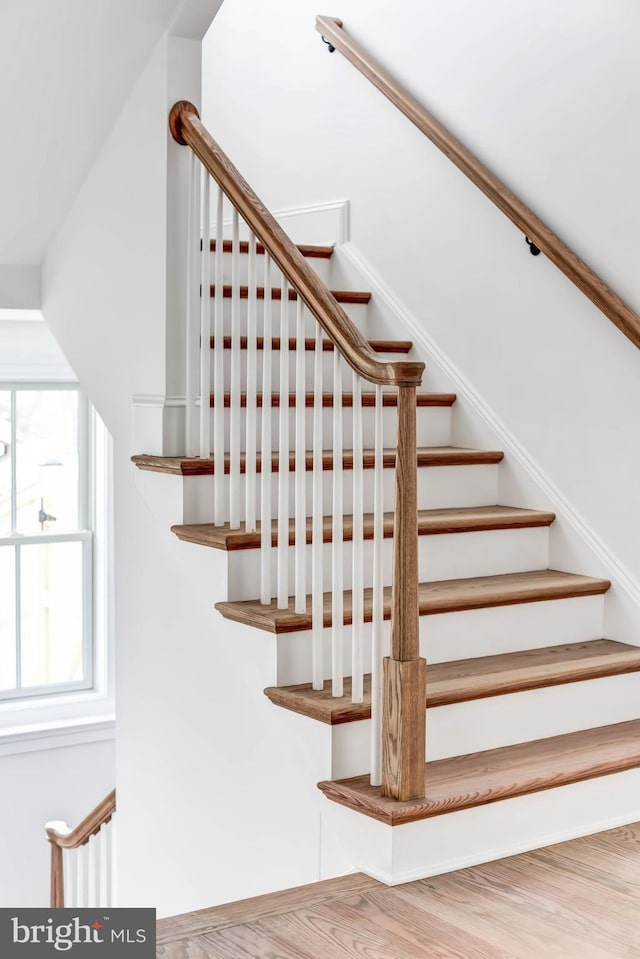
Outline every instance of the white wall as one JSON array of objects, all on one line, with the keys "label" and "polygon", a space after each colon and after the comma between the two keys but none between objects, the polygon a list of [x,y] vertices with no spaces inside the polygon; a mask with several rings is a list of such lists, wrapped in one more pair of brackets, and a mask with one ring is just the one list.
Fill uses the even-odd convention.
[{"label": "white wall", "polygon": [[[120,118],[47,255],[43,272],[44,314],[77,375],[114,436],[116,633],[117,641],[117,754],[119,899],[122,904],[155,906],[161,916],[319,879],[319,793],[314,784],[330,774],[328,745],[309,753],[292,717],[274,709],[261,692],[276,680],[275,640],[260,633],[252,635],[224,621],[214,610],[214,602],[226,598],[226,561],[221,555],[177,542],[169,526],[182,520],[178,479],[137,472],[128,460],[133,452],[131,414],[133,394],[160,397],[180,391],[178,276],[174,273],[185,206],[172,193],[189,153],[167,139],[168,106],[178,98],[198,99],[194,86],[201,59],[194,41],[166,37],[154,52]],[[167,480],[173,481],[173,492],[163,501]],[[310,735],[327,739],[326,730],[312,730]]]},{"label": "white wall", "polygon": [[[140,567],[135,561],[132,540],[137,533],[128,520],[139,499],[133,482],[131,421],[132,395],[137,392],[163,396],[167,377],[167,329],[179,319],[173,314],[167,318],[167,294],[171,287],[167,258],[167,227],[170,192],[167,185],[168,131],[168,110],[175,97],[170,85],[170,69],[193,73],[199,87],[199,44],[191,40],[163,37],[154,49],[119,118],[48,251],[43,267],[43,314],[85,390],[114,438],[115,532],[115,633],[117,648],[141,644],[148,656],[145,633],[137,632],[128,614],[141,592],[140,579],[154,578],[157,564],[151,549]],[[135,688],[123,681],[124,694],[117,701],[124,757],[129,744],[138,742],[136,731],[142,717],[144,674],[134,676]],[[129,847],[130,859],[123,855],[119,861],[125,874],[134,881],[131,905],[139,904],[144,892],[149,861],[137,851],[147,843],[145,837],[137,837]],[[118,774],[116,778],[121,822],[127,834],[127,795],[137,797],[135,775],[129,792]],[[150,700],[144,714],[153,715],[165,708],[167,689],[146,688]],[[158,824],[151,815],[145,824],[152,836],[157,836]],[[131,667],[128,656],[115,654],[120,670]],[[143,759],[136,767],[143,778],[149,771]],[[49,811],[46,818],[55,818],[56,813]]]},{"label": "white wall", "polygon": [[[35,740],[0,744],[0,906],[40,907],[49,905],[50,849],[43,828],[46,821],[63,818],[72,826],[80,822],[113,787],[115,780],[114,739],[106,734],[104,740],[56,748],[38,749]],[[0,380],[15,381],[38,378],[47,381],[73,379],[73,373],[42,319],[24,319],[22,314],[15,312],[0,319]],[[17,723],[21,725],[25,722],[24,713]],[[3,712],[9,712],[5,702]]]},{"label": "white wall", "polygon": [[[640,457],[640,353],[543,257],[531,258],[518,231],[338,53],[329,55],[313,25],[319,7],[308,0],[281,0],[274,31],[272,9],[256,0],[226,0],[204,41],[203,120],[264,201],[274,210],[348,196],[351,206],[351,242],[376,269],[584,519],[635,577],[640,576],[640,501],[636,494]],[[344,0],[332,13],[501,176],[634,307],[639,311],[640,201],[637,186],[640,136],[635,118],[640,104],[636,42],[640,11],[635,3],[604,4],[596,0],[515,4],[506,0],[437,2]]]},{"label": "white wall", "polygon": [[41,288],[40,267],[31,265],[11,265],[1,264],[0,269],[0,310],[11,309],[38,309],[41,305]]},{"label": "white wall", "polygon": [[43,827],[46,822],[54,819],[65,820],[72,826],[77,825],[114,786],[114,741],[99,742],[41,751],[0,756],[0,823],[0,907],[45,907],[49,906],[50,878],[50,849]]},{"label": "white wall", "polygon": [[[130,464],[132,395],[160,396],[180,390],[175,367],[167,367],[177,346],[168,226],[177,214],[167,193],[166,174],[181,149],[167,142],[166,120],[169,103],[181,96],[196,98],[187,67],[180,90],[169,82],[176,46],[165,39],[156,49],[47,256],[43,272],[45,317],[114,437],[116,512],[116,623],[118,650],[118,786],[121,848],[120,886],[126,905],[156,905],[163,915],[316,879],[332,865],[318,863],[317,782],[330,758],[321,741],[314,753],[283,711],[272,710],[260,690],[275,679],[275,651],[268,637],[238,629],[215,614],[212,603],[225,597],[224,567],[215,555],[175,541],[167,527],[180,520],[178,480],[135,473]],[[632,503],[622,517],[623,489],[614,499],[596,488],[610,482],[614,422],[624,468],[632,478],[639,456],[628,418],[638,407],[634,380],[638,354],[540,259],[534,261],[513,229],[337,56],[329,57],[312,25],[317,9],[305,0],[280,3],[275,31],[272,9],[250,0],[226,0],[205,45],[206,123],[274,209],[349,196],[352,203],[352,241],[389,281],[489,402],[625,558],[640,567],[640,545],[631,542]],[[507,2],[484,5],[482,25],[474,5],[365,4],[346,0],[339,14],[404,73],[489,158],[492,143],[508,175],[512,148],[529,197],[547,139],[532,158],[515,123],[529,117],[535,91],[527,74],[539,72],[540,46],[557,48],[552,70],[585,68],[599,29],[596,4],[519,9],[520,26]],[[554,188],[553,212],[567,201],[561,223],[585,203],[585,183],[570,202],[575,176],[571,166],[569,180]],[[581,366],[568,366],[563,341],[580,330]],[[568,135],[560,159],[575,141],[561,110],[546,135]],[[589,458],[590,480],[587,484],[566,439],[579,434],[581,462]],[[587,238],[605,270],[600,234],[591,227]],[[553,23],[553,35],[528,46],[541,24]],[[625,48],[621,35],[613,70],[625,71]],[[453,9],[463,38],[451,41]],[[560,410],[564,430],[545,429]],[[610,228],[610,241],[623,241],[623,230]],[[588,178],[590,165],[581,160],[581,175]]]},{"label": "white wall", "polygon": [[0,380],[9,381],[19,381],[25,379],[46,381],[73,380],[74,374],[38,311],[33,311],[28,320],[24,318],[24,312],[6,312],[6,318],[0,318]]},{"label": "white wall", "polygon": [[161,394],[164,389],[165,319],[166,171],[166,82],[167,44],[164,38],[156,47],[125,108],[48,251],[43,268],[43,314],[50,327],[116,442],[129,435],[130,399],[135,390]]}]

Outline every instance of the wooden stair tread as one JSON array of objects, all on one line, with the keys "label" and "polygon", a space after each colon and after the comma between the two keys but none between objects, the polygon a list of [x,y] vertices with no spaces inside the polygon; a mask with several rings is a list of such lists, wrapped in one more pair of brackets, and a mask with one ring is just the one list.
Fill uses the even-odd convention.
[{"label": "wooden stair tread", "polygon": [[[416,394],[416,407],[450,407],[455,403],[456,395],[451,393],[439,393],[421,392]],[[384,391],[382,395],[382,402],[384,407],[397,407],[398,399],[398,391]],[[368,408],[375,407],[376,395],[374,391],[362,391],[362,406]],[[333,392],[322,392],[322,407],[332,409],[334,397]],[[342,406],[348,408],[353,407],[353,393],[342,391]],[[308,409],[314,406],[314,392],[305,392],[305,405]],[[276,408],[280,406],[280,392],[271,392],[271,407]],[[287,394],[289,407],[293,409],[296,405],[296,393],[292,391]],[[256,392],[256,404],[259,409],[263,406],[263,392]],[[230,392],[224,392],[224,407],[229,409],[231,397]],[[240,392],[240,406],[246,408],[247,392]],[[215,406],[215,396],[211,392],[210,397],[211,408]]]},{"label": "wooden stair tread", "polygon": [[[555,514],[548,511],[540,511],[500,506],[418,510],[418,535],[427,535],[548,526],[555,520]],[[240,529],[230,529],[228,524],[221,526],[207,523],[200,524],[175,525],[171,529],[181,540],[205,546],[229,551],[245,549],[255,549],[260,547],[260,523],[255,532],[247,532],[242,522]],[[394,512],[386,512],[383,521],[383,533],[385,538],[393,537],[394,521]],[[332,542],[333,516],[324,516],[323,521],[323,542]],[[368,540],[373,538],[373,514],[366,513],[363,522],[364,539]],[[352,516],[345,514],[343,526],[343,540],[348,541],[352,540],[353,526]],[[289,522],[289,545],[295,545],[294,519]],[[306,541],[311,544],[312,520],[309,516],[306,521]],[[272,520],[272,545],[277,546],[277,520]]]},{"label": "wooden stair tread", "polygon": [[[488,465],[500,463],[504,455],[501,451],[477,450],[445,446],[447,447],[419,447],[417,457],[419,467],[430,467],[464,465]],[[131,457],[132,462],[140,469],[185,476],[214,474],[214,463],[212,458],[163,457],[150,454],[139,454]],[[383,466],[390,469],[395,465],[396,451],[392,448],[385,448],[383,452]],[[363,454],[363,468],[374,469],[374,450],[366,449]],[[330,470],[333,465],[333,451],[323,450],[323,469]],[[348,470],[353,467],[353,451],[343,450],[343,467]],[[305,456],[306,470],[311,470],[313,466],[313,451],[307,451]],[[272,472],[278,472],[278,454],[274,452],[272,456]],[[289,469],[293,470],[295,466],[295,453],[289,455]],[[226,453],[224,463],[224,472],[229,473],[229,457]],[[261,459],[258,453],[257,460],[257,471],[261,472]],[[241,472],[244,472],[245,456],[241,454]]]},{"label": "wooden stair tread", "polygon": [[[553,570],[537,570],[528,572],[420,583],[418,587],[419,614],[424,615],[559,599],[605,593],[610,587],[610,581]],[[257,600],[217,603],[216,608],[226,618],[277,634],[311,629],[310,597],[307,597],[307,613],[295,613],[293,597],[289,599],[288,609],[278,609],[274,599],[270,605],[263,605]],[[352,621],[352,604],[351,591],[344,591],[344,624],[349,625]],[[372,589],[364,590],[364,615],[366,623],[372,619]],[[324,593],[324,626],[332,624],[331,604],[331,592]],[[391,612],[391,587],[384,587],[384,618],[389,620]]]},{"label": "wooden stair tread", "polygon": [[[333,246],[306,244],[296,244],[297,248],[302,255],[308,258],[315,258],[330,259],[333,254]],[[244,255],[249,253],[249,243],[246,241],[239,241],[239,252]],[[233,250],[233,244],[231,240],[223,240],[223,253],[231,253]],[[265,255],[265,248],[262,244],[256,243],[256,251],[258,255]],[[210,239],[210,252],[215,252],[216,248],[216,239]],[[202,250],[202,241],[200,247]]]},{"label": "wooden stair tread", "polygon": [[[409,353],[413,346],[413,342],[409,340],[376,340],[368,340],[370,347],[376,352],[382,353],[403,354]],[[312,336],[304,339],[305,351],[315,351],[317,341]],[[334,343],[328,339],[322,339],[322,350],[330,352],[334,350]],[[280,351],[281,337],[272,337],[272,350]],[[297,337],[288,337],[288,346],[291,351],[296,349]],[[223,349],[231,349],[231,336],[223,336]],[[264,349],[264,337],[260,336],[256,338],[256,347],[259,351]],[[248,341],[246,336],[240,336],[240,350],[246,350]],[[215,337],[211,335],[210,340],[211,349],[215,348]]]},{"label": "wooden stair tread", "polygon": [[[538,688],[623,674],[640,670],[640,648],[605,639],[427,665],[427,707],[435,707]],[[325,682],[323,690],[313,690],[310,684],[268,688],[264,690],[266,696],[275,704],[330,725],[369,719],[371,715],[371,676],[366,674],[363,703],[351,703],[351,676],[344,679],[344,697],[332,697],[330,681]]]},{"label": "wooden stair tread", "polygon": [[[331,293],[338,303],[351,304],[362,304],[366,305],[370,302],[372,294],[367,291],[355,291],[331,290]],[[280,287],[271,287],[271,300],[281,300],[282,296],[282,291]],[[238,288],[240,299],[248,299],[248,286],[243,285]],[[225,284],[223,287],[223,298],[231,298],[232,294],[232,286]],[[256,295],[258,300],[264,299],[265,291],[263,285],[256,287]],[[291,302],[297,300],[298,293],[293,289],[289,287],[288,292],[288,298]],[[210,285],[210,296],[215,296],[215,284]]]},{"label": "wooden stair tread", "polygon": [[640,719],[626,722],[437,761],[425,764],[426,799],[398,802],[382,796],[380,787],[371,787],[368,775],[335,782],[320,782],[319,787],[328,798],[389,825],[398,825],[540,791],[640,767]]}]

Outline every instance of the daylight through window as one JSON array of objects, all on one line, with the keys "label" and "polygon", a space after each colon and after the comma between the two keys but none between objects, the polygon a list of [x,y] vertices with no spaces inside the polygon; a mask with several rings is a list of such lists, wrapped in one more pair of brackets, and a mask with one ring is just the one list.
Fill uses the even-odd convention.
[{"label": "daylight through window", "polygon": [[93,545],[90,485],[90,437],[88,402],[75,386],[20,385],[0,387],[0,701],[92,686],[92,557]]}]

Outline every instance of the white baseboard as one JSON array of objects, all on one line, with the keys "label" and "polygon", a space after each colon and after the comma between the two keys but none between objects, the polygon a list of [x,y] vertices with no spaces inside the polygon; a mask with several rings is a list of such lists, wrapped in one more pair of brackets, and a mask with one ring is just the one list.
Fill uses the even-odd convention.
[{"label": "white baseboard", "polygon": [[419,868],[391,873],[365,868],[357,869],[390,887],[448,873],[499,860],[555,845],[623,826],[635,822],[640,814],[640,808],[634,812],[610,817],[591,823],[584,827],[563,830],[540,836],[533,845],[529,842],[506,844],[502,847],[493,849],[489,855],[476,853],[454,859],[444,860],[427,868]]}]

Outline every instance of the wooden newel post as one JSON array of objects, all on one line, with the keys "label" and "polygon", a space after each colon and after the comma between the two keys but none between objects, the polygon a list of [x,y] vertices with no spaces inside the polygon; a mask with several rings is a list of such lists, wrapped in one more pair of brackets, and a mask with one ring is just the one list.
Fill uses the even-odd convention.
[{"label": "wooden newel post", "polygon": [[63,861],[63,852],[62,848],[54,843],[50,843],[51,847],[51,889],[50,891],[52,908],[64,908],[64,884]]},{"label": "wooden newel post", "polygon": [[425,794],[426,700],[426,661],[419,654],[417,488],[416,409],[416,386],[403,386],[399,388],[395,502],[393,580],[391,624],[391,655],[383,661],[382,794],[402,801],[423,798]]}]

